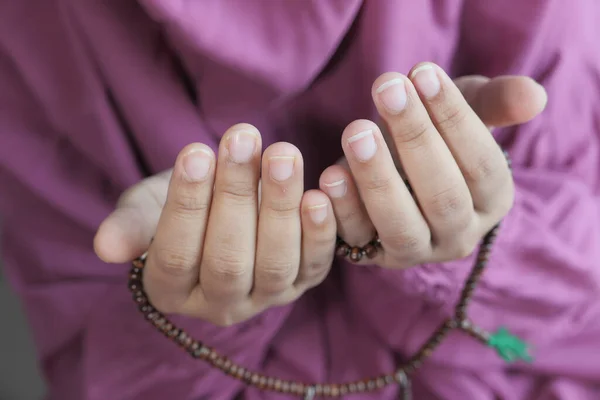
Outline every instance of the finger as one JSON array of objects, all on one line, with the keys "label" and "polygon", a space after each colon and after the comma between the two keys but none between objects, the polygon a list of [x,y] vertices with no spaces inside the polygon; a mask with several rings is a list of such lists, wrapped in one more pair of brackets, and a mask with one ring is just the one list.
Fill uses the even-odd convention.
[{"label": "finger", "polygon": [[144,253],[149,245],[156,227],[161,210],[156,210],[156,217],[151,217],[153,221],[148,220],[143,210],[136,206],[123,206],[112,212],[100,225],[94,239],[94,248],[95,252],[100,259],[107,263],[125,263],[130,261]]},{"label": "finger", "polygon": [[484,213],[496,212],[505,213],[512,204],[512,197],[504,194],[512,192],[512,182],[505,157],[495,140],[482,121],[469,106],[454,83],[440,68],[433,64],[427,63],[416,67],[411,74],[412,79],[430,116],[438,131],[452,153],[465,179],[472,197],[475,209]]},{"label": "finger", "polygon": [[144,283],[149,296],[155,305],[164,312],[176,311],[186,301],[192,289],[197,283],[198,265],[201,255],[202,243],[208,216],[214,178],[214,154],[208,146],[201,144],[193,144],[183,149],[177,159],[170,182],[166,201],[159,220],[154,240],[150,248],[144,275]]},{"label": "finger", "polygon": [[253,299],[260,301],[275,301],[268,298],[276,298],[292,287],[298,273],[302,235],[301,234],[300,206],[303,193],[303,161],[300,151],[294,146],[288,143],[276,143],[265,150],[262,162],[263,177],[262,182],[262,192],[258,227],[257,250],[254,275]]},{"label": "finger", "polygon": [[331,203],[325,193],[317,190],[310,190],[304,194],[301,207],[302,213],[302,246],[300,268],[294,285],[300,293],[321,283],[326,277],[331,268],[334,256],[336,239],[336,224]]},{"label": "finger", "polygon": [[430,249],[430,232],[420,211],[399,174],[395,169],[393,160],[379,129],[373,122],[364,120],[357,120],[348,125],[342,136],[342,146],[361,197],[370,218],[378,232],[387,256],[391,256],[395,259],[406,259],[407,262],[425,255]]},{"label": "finger", "polygon": [[466,183],[450,151],[434,125],[410,80],[398,73],[387,73],[377,79],[373,87],[373,97],[379,113],[386,123],[390,134],[396,146],[402,165],[422,211],[432,232],[434,244],[439,245],[449,239],[454,239],[458,233],[472,228],[473,205]]},{"label": "finger", "polygon": [[328,168],[322,173],[319,185],[322,191],[328,195],[332,203],[339,236],[347,243],[353,246],[362,246],[371,241],[375,234],[375,229],[359,196],[358,190],[350,173],[349,170],[339,165],[333,165]]},{"label": "finger", "polygon": [[502,127],[521,124],[529,121],[542,112],[547,102],[547,95],[544,88],[531,78],[520,76],[502,76],[492,79],[476,76],[468,76],[454,80],[456,85],[467,102],[486,126],[497,127]]},{"label": "finger", "polygon": [[216,175],[215,187],[200,273],[201,295],[206,302],[225,305],[237,302],[247,297],[252,287],[253,268],[255,256],[258,202],[257,194],[260,166],[260,152],[261,146],[260,135],[256,128],[247,124],[239,124],[227,131],[220,144]]},{"label": "finger", "polygon": [[476,102],[480,89],[486,85],[491,79],[487,77],[479,75],[469,75],[467,76],[462,76],[458,78],[454,79],[454,83],[459,89],[463,96],[469,104],[473,107]]},{"label": "finger", "polygon": [[[166,197],[166,193],[172,170],[168,170],[160,174],[145,179],[124,192],[120,198],[116,208],[100,225],[94,239],[94,249],[99,258],[108,263],[124,263],[129,262],[146,251],[155,232]],[[156,193],[158,187],[164,190],[164,195]]]}]

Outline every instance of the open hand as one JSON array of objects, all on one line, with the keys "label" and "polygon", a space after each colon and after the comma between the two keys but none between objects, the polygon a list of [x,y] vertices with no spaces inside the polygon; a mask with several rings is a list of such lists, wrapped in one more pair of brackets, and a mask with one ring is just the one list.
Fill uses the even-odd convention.
[{"label": "open hand", "polygon": [[[241,124],[231,128],[221,139],[218,161],[208,146],[193,143],[181,151],[173,170],[149,178],[129,189],[122,197],[117,208],[101,225],[95,239],[96,252],[104,261],[118,263],[127,262],[140,255],[150,246],[144,274],[144,285],[151,302],[162,312],[183,314],[202,318],[218,325],[229,325],[248,319],[269,307],[292,302],[308,289],[320,283],[327,275],[333,259],[336,234],[336,225],[331,203],[323,192],[317,190],[303,191],[303,159],[298,149],[289,143],[277,143],[267,148],[261,156],[260,133],[251,125]],[[262,183],[258,184],[262,167]]]},{"label": "open hand", "polygon": [[[397,73],[386,73],[375,81],[372,91],[374,102],[383,121],[384,133],[372,121],[358,120],[348,125],[341,138],[346,161],[325,170],[320,179],[320,186],[332,199],[340,237],[353,247],[369,243],[377,231],[383,247],[374,259],[363,261],[391,268],[403,268],[429,262],[440,262],[458,259],[471,254],[482,237],[507,214],[512,205],[514,194],[513,182],[505,157],[490,132],[490,127],[511,125],[526,122],[541,112],[547,102],[544,89],[527,77],[502,77],[491,80],[481,77],[465,77],[453,82],[436,64],[418,64],[407,77]],[[405,175],[413,192],[409,190],[401,175]]]}]

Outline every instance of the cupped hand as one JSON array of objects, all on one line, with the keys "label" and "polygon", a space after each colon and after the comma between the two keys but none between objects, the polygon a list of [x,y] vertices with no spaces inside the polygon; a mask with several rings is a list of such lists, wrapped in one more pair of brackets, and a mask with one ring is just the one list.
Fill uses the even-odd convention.
[{"label": "cupped hand", "polygon": [[292,302],[308,289],[320,283],[326,276],[331,266],[336,238],[336,225],[330,199],[319,190],[303,191],[303,159],[298,149],[289,143],[275,143],[262,153],[260,133],[252,126],[241,123],[228,130],[221,141],[218,160],[208,146],[194,143],[182,150],[172,170],[149,178],[129,189],[122,197],[117,208],[100,226],[95,239],[95,251],[105,262],[122,263],[137,257],[149,247],[144,276],[144,286],[151,301],[160,311],[195,316],[219,325],[229,325],[246,320],[269,307]]},{"label": "cupped hand", "polygon": [[387,73],[379,77],[373,85],[372,95],[383,124],[383,133],[377,124],[366,120],[353,121],[342,134],[342,145],[345,155],[344,161],[325,170],[320,179],[320,187],[331,197],[341,238],[351,246],[364,246],[378,233],[382,247],[373,260],[361,261],[391,268],[404,268],[424,263],[454,260],[471,254],[483,236],[507,214],[513,204],[514,185],[506,158],[490,133],[490,128],[527,122],[542,111],[546,103],[546,94],[541,86],[527,77],[502,77],[491,79],[475,76],[461,78],[453,82],[441,68],[434,64],[426,63],[415,66],[408,77],[397,73]]}]

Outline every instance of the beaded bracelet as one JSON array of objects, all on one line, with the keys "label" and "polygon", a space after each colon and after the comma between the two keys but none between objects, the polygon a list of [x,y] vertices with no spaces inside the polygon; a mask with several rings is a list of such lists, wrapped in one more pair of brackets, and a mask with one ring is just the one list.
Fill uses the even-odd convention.
[{"label": "beaded bracelet", "polygon": [[151,304],[143,288],[142,277],[147,255],[145,254],[134,261],[129,276],[129,288],[133,294],[134,299],[146,320],[187,352],[194,358],[199,359],[220,370],[226,374],[251,386],[264,390],[299,396],[307,400],[312,399],[316,396],[335,397],[378,390],[391,384],[398,384],[402,389],[402,399],[411,399],[410,383],[409,376],[431,355],[433,351],[452,330],[459,329],[484,344],[494,349],[507,363],[520,359],[531,362],[527,344],[511,334],[504,327],[491,334],[475,326],[467,317],[467,308],[477,284],[487,264],[494,239],[500,226],[495,226],[484,238],[481,244],[472,270],[464,286],[453,316],[443,321],[416,353],[394,371],[374,377],[346,383],[306,383],[286,380],[260,374],[237,364],[200,341],[193,338],[172,323]]},{"label": "beaded bracelet", "polygon": [[[401,386],[400,399],[407,400],[412,399],[410,377],[423,363],[449,334],[453,330],[457,329],[495,350],[502,359],[509,363],[520,360],[532,362],[527,344],[502,327],[493,333],[489,333],[473,324],[468,318],[467,309],[475,289],[488,262],[493,244],[499,229],[499,223],[485,235],[479,247],[475,262],[455,306],[453,315],[441,323],[414,355],[392,372],[351,382],[337,383],[309,383],[287,380],[261,374],[241,366],[202,342],[193,338],[183,330],[177,327],[151,304],[144,290],[142,279],[143,270],[146,263],[147,253],[133,261],[129,276],[129,288],[138,307],[146,319],[159,331],[178,345],[192,357],[203,361],[247,385],[263,390],[299,396],[306,400],[311,400],[317,396],[328,397],[339,397],[347,395],[376,391],[393,384]],[[337,249],[339,255],[349,256],[354,262],[365,256],[372,258],[382,244],[377,237],[364,247],[351,247],[339,239]]]}]

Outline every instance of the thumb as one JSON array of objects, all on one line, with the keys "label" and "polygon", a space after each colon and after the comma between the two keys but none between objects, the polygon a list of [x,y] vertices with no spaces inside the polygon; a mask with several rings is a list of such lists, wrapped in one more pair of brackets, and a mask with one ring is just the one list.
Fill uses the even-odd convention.
[{"label": "thumb", "polygon": [[94,249],[98,257],[106,263],[124,263],[128,262],[144,253],[148,248],[156,230],[166,195],[170,176],[163,173],[146,179],[127,190],[121,197],[116,208],[100,225],[94,239]]},{"label": "thumb", "polygon": [[476,113],[487,126],[502,127],[521,124],[529,121],[542,112],[547,102],[547,95],[545,89],[531,78],[520,76],[502,76],[491,79],[480,76],[467,76],[456,79],[455,83],[459,88],[467,101]]}]

